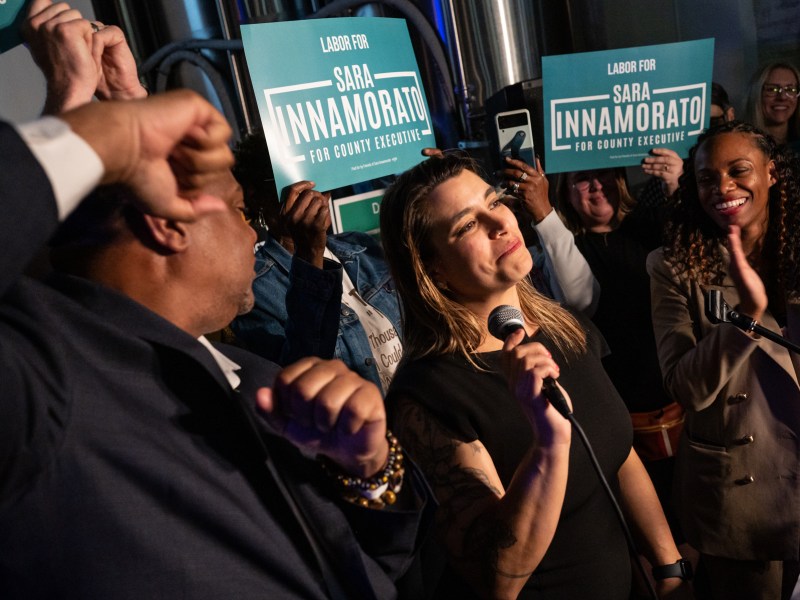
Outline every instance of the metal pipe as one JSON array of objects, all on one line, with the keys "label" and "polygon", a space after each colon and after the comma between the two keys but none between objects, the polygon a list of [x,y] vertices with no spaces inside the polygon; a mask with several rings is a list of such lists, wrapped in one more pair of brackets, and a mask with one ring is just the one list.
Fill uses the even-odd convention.
[{"label": "metal pipe", "polygon": [[451,55],[459,81],[458,82],[457,95],[461,96],[462,111],[462,123],[466,139],[472,139],[471,108],[470,90],[466,80],[466,76],[461,51],[461,47],[459,31],[453,5],[453,0],[447,0],[448,12],[450,20],[449,25],[452,31],[452,39],[454,46],[454,51]]},{"label": "metal pipe", "polygon": [[[250,82],[245,73],[243,66],[243,62],[240,56],[229,52],[228,55],[228,60],[233,82],[233,88],[240,106],[245,130],[249,133],[253,131],[253,117],[251,103],[248,99],[247,89],[246,85]],[[230,21],[228,12],[226,8],[225,0],[216,0],[218,13],[224,38],[229,41],[238,37],[233,35],[233,27]],[[255,112],[256,117],[258,113],[256,107]],[[236,30],[238,35],[238,26]]]}]

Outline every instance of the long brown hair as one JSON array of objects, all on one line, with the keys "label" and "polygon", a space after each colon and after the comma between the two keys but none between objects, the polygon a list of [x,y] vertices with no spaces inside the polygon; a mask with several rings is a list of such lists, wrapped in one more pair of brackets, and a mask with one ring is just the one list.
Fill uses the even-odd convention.
[{"label": "long brown hair", "polygon": [[[405,360],[430,355],[458,353],[474,364],[471,355],[487,336],[487,326],[478,316],[437,287],[428,273],[427,267],[435,257],[431,237],[431,222],[428,199],[437,186],[465,171],[481,174],[476,162],[461,154],[447,154],[431,158],[401,175],[388,190],[381,203],[380,222],[384,249],[401,299],[404,352]],[[522,310],[529,322],[536,323],[567,357],[585,350],[585,333],[574,317],[555,302],[539,294],[525,278],[517,286]]]}]

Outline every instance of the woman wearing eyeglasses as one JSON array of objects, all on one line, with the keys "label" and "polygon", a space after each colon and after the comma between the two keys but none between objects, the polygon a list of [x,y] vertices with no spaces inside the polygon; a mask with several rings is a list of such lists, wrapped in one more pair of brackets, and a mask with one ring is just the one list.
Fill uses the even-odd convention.
[{"label": "woman wearing eyeglasses", "polygon": [[779,145],[788,145],[796,152],[800,150],[800,116],[797,109],[798,83],[800,82],[800,71],[789,63],[771,63],[760,69],[755,75],[751,83],[747,110],[750,122],[772,136]]}]

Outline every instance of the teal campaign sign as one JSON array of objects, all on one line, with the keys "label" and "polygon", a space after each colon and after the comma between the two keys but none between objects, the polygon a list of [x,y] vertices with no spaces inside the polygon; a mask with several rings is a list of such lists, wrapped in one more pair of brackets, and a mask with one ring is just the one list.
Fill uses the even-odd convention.
[{"label": "teal campaign sign", "polygon": [[380,189],[332,201],[332,228],[334,233],[341,233],[347,231],[357,231],[377,235],[380,229],[379,219],[381,202],[386,190]]},{"label": "teal campaign sign", "polygon": [[713,65],[714,39],[605,51],[542,57],[546,168],[549,173],[635,165],[654,147],[670,148],[685,157],[699,135],[708,125],[710,106],[710,87]]},{"label": "teal campaign sign", "polygon": [[313,180],[319,190],[328,190],[401,172],[421,162],[421,148],[435,146],[429,110],[405,21],[400,19],[370,18],[337,18],[245,25],[241,27],[243,44],[268,146],[278,192],[298,180]]},{"label": "teal campaign sign", "polygon": [[19,30],[27,14],[27,5],[30,0],[0,0],[0,53],[4,52],[22,43],[22,39]]}]

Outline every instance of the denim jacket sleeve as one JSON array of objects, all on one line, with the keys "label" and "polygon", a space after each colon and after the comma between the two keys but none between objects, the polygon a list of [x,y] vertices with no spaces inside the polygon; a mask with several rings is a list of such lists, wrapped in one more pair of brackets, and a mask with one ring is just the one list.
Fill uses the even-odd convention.
[{"label": "denim jacket sleeve", "polygon": [[292,256],[272,238],[257,253],[257,275],[254,283],[255,307],[249,314],[238,317],[231,326],[240,344],[255,352],[283,366],[303,357],[312,355],[327,359],[338,358],[363,377],[381,387],[381,380],[367,333],[353,311],[341,303],[343,291],[342,280],[344,271],[356,287],[362,299],[387,317],[401,335],[399,302],[379,245],[367,234],[351,232],[328,237],[328,247],[340,262],[325,260],[322,270]]},{"label": "denim jacket sleeve", "polygon": [[295,256],[292,260],[289,288],[286,297],[287,320],[285,329],[286,333],[286,340],[281,356],[284,365],[307,356],[316,356],[327,359],[333,358],[338,337],[342,291],[342,265],[324,258],[323,269],[319,269]]},{"label": "denim jacket sleeve", "polygon": [[251,313],[237,317],[231,326],[238,342],[248,349],[281,365],[286,365],[307,356],[317,356],[328,359],[334,357],[339,325],[339,318],[342,290],[342,266],[325,258],[323,268],[319,269],[296,257],[291,256],[271,239],[265,249],[258,251],[256,265],[257,273],[253,285],[255,304]]}]

